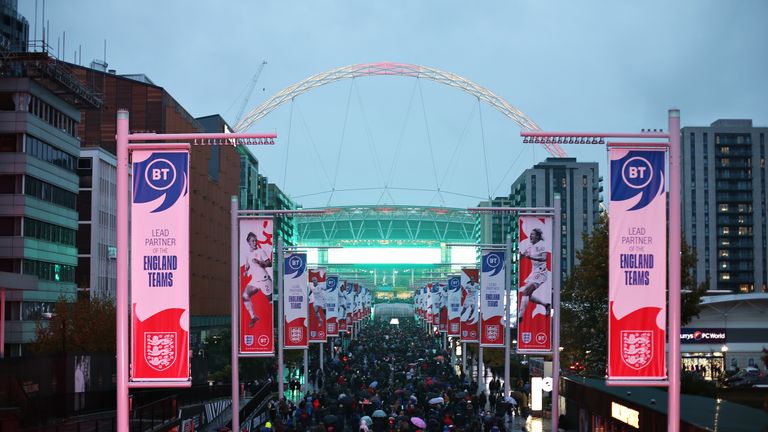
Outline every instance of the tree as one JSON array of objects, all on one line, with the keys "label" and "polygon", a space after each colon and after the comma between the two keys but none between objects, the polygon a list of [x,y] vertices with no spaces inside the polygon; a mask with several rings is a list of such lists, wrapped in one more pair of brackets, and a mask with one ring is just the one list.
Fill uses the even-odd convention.
[{"label": "tree", "polygon": [[[592,234],[583,236],[584,246],[576,255],[580,264],[575,266],[569,278],[565,281],[561,294],[561,326],[562,332],[563,360],[566,365],[578,361],[584,364],[588,373],[603,376],[606,370],[607,349],[608,313],[608,215],[603,213],[599,219]],[[706,282],[698,286],[691,271],[696,262],[696,253],[682,240],[681,245],[681,288],[683,292],[681,300],[681,325],[687,324],[694,316],[698,316],[700,299],[706,288]]]},{"label": "tree", "polygon": [[51,320],[37,320],[34,340],[31,347],[32,351],[39,353],[56,353],[60,352],[75,353],[116,352],[116,319],[114,303],[109,299],[96,299],[80,298],[74,303],[69,303],[63,295],[57,300]]}]

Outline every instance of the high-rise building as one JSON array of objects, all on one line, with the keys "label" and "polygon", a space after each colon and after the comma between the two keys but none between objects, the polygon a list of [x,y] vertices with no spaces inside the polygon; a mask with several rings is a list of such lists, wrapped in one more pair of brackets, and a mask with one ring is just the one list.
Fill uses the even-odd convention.
[{"label": "high-rise building", "polygon": [[39,83],[38,78],[23,77],[6,77],[0,80],[0,273],[0,288],[9,288],[5,283],[5,279],[21,280],[14,275],[30,275],[22,286],[6,291],[6,312],[5,345],[8,355],[21,356],[34,337],[35,320],[49,318],[60,295],[72,302],[76,297],[75,270],[77,263],[76,235],[78,227],[77,201],[79,180],[76,170],[80,147],[76,126],[80,120],[80,111],[53,92]]},{"label": "high-rise building", "polygon": [[79,215],[77,240],[78,258],[76,277],[78,295],[87,298],[100,298],[115,299],[117,278],[116,269],[116,247],[117,161],[114,155],[101,148],[83,148],[80,153],[77,166],[79,181],[78,210]]},{"label": "high-rise building", "polygon": [[753,127],[752,120],[735,120],[719,119],[707,127],[682,127],[682,179],[683,225],[685,240],[698,253],[695,274],[697,283],[708,282],[710,290],[737,293],[766,292],[768,257],[768,231],[766,227],[766,142],[768,127]]},{"label": "high-rise building", "polygon": [[[293,210],[301,208],[274,183],[267,183],[266,209],[273,210]],[[282,238],[286,246],[296,245],[297,237],[297,231],[294,217],[286,216],[275,218],[274,230],[277,235]]]},{"label": "high-rise building", "polygon": [[[600,213],[601,189],[598,162],[577,162],[575,158],[548,158],[543,162],[539,163],[532,168],[526,170],[516,179],[511,188],[510,207],[550,207],[554,205],[554,194],[561,194],[561,225],[560,229],[561,261],[561,269],[564,279],[578,263],[576,252],[583,248],[583,235],[591,233]],[[515,243],[518,238],[518,232],[515,228],[511,234]]]}]

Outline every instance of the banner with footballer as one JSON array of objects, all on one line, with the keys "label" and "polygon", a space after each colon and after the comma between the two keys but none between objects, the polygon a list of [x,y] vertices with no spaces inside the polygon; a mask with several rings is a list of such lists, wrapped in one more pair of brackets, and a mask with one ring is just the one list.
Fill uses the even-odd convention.
[{"label": "banner with footballer", "polygon": [[518,344],[517,353],[544,353],[552,351],[551,335],[552,269],[552,250],[553,218],[549,216],[530,216],[520,215],[518,220],[519,226],[519,288],[517,293],[518,299],[518,332],[517,336]]},{"label": "banner with footballer", "polygon": [[326,282],[326,293],[325,297],[326,311],[326,328],[327,336],[332,337],[337,337],[339,334],[338,318],[339,304],[339,291],[338,286],[339,280],[338,276],[332,276],[328,275]]},{"label": "banner with footballer", "polygon": [[665,172],[666,152],[662,150],[636,150],[611,148],[609,152],[610,175],[609,270],[609,339],[608,378],[612,380],[662,380],[667,378],[665,360],[666,321],[667,255]]},{"label": "banner with footballer", "polygon": [[283,302],[284,306],[284,348],[289,349],[308,349],[308,326],[307,319],[308,313],[307,288],[308,281],[306,253],[289,253],[284,258]]},{"label": "banner with footballer", "polygon": [[308,309],[309,317],[309,342],[326,342],[326,314],[325,310],[326,306],[326,268],[310,269],[308,273],[309,284],[308,285],[308,299],[309,305]]},{"label": "banner with footballer", "polygon": [[239,290],[240,297],[239,324],[239,354],[251,356],[271,356],[274,352],[273,329],[274,323],[272,295],[273,291],[273,220],[269,218],[239,219],[239,254],[240,258],[239,273],[240,277]]},{"label": "banner with footballer", "polygon": [[348,332],[348,311],[349,311],[347,298],[348,292],[349,283],[345,280],[340,282],[340,286],[338,292],[338,309],[337,313],[338,319],[339,332]]},{"label": "banner with footballer", "polygon": [[481,309],[481,330],[480,343],[482,347],[504,347],[505,330],[502,321],[504,319],[505,289],[505,255],[504,251],[483,250],[481,257],[480,301]]},{"label": "banner with footballer", "polygon": [[189,156],[188,150],[156,152],[145,150],[137,150],[132,152],[132,158],[131,241],[130,261],[131,277],[131,381],[156,381],[160,387],[163,382],[189,381],[190,377],[189,354]]},{"label": "banner with footballer", "polygon": [[475,268],[463,268],[461,272],[462,301],[461,299],[462,308],[460,313],[461,319],[461,334],[460,336],[461,342],[466,342],[475,343],[479,342],[479,270]]},{"label": "banner with footballer", "polygon": [[448,336],[460,336],[460,319],[462,294],[461,281],[460,276],[453,276],[448,279],[447,288],[447,300]]}]

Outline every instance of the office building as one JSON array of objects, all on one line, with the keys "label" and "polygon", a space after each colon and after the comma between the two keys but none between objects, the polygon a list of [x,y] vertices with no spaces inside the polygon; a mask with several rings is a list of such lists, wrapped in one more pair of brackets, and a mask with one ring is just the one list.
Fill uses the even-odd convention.
[{"label": "office building", "polygon": [[766,172],[765,163],[767,127],[754,127],[751,120],[735,120],[719,119],[707,127],[682,127],[682,174],[683,228],[685,241],[697,252],[697,263],[694,271],[697,283],[707,282],[713,292],[734,293],[766,292],[766,278],[768,231],[766,227]]}]

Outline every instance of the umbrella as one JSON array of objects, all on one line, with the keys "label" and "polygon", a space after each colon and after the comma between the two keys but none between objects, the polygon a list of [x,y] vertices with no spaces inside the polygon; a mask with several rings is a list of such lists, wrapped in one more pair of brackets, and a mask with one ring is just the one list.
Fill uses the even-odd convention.
[{"label": "umbrella", "polygon": [[434,404],[442,404],[444,403],[444,399],[441,397],[436,397],[431,399],[427,402],[431,405]]},{"label": "umbrella", "polygon": [[338,417],[334,415],[326,415],[322,420],[324,425],[329,426],[329,425],[333,425],[338,421]]},{"label": "umbrella", "polygon": [[369,387],[373,388],[375,389],[378,385],[379,384],[378,381],[374,381],[370,383]]},{"label": "umbrella", "polygon": [[413,425],[420,428],[425,428],[426,426],[426,424],[423,419],[422,419],[418,417],[412,417],[410,420]]},{"label": "umbrella", "polygon": [[386,413],[382,410],[376,410],[372,413],[372,417],[375,418],[385,418],[387,417]]},{"label": "umbrella", "polygon": [[365,422],[368,427],[372,426],[373,422],[370,416],[363,416],[360,421],[363,422]]}]

